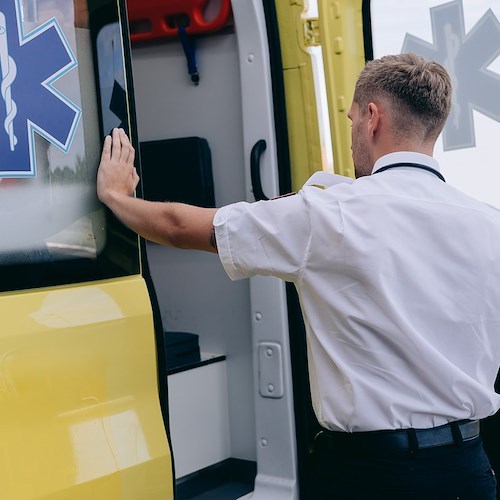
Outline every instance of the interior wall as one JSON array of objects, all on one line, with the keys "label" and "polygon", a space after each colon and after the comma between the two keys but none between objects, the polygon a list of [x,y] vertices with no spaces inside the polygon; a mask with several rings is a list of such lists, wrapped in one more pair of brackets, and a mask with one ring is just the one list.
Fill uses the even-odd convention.
[{"label": "interior wall", "polygon": [[[243,140],[240,80],[236,35],[232,33],[223,33],[197,39],[197,56],[200,79],[199,87],[191,83],[184,54],[180,42],[176,40],[140,47],[133,47],[133,72],[139,136],[140,141],[145,141],[196,136],[207,139],[211,150],[216,203],[219,207],[245,198],[243,162]],[[158,296],[164,328],[171,331],[187,331],[199,334],[201,350],[226,354],[227,360],[231,456],[255,461],[255,430],[249,285],[247,280],[230,282],[216,255],[201,252],[172,249],[150,243],[147,248],[151,271]]]}]

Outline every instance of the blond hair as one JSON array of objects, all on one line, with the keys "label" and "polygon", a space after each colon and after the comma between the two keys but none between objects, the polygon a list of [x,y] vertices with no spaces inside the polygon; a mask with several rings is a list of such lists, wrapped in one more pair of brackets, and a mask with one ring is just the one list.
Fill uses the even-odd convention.
[{"label": "blond hair", "polygon": [[419,139],[424,141],[435,140],[443,128],[450,111],[452,90],[450,77],[445,68],[436,62],[427,60],[414,54],[408,53],[397,55],[390,55],[368,62],[358,78],[355,89],[354,100],[359,106],[361,115],[365,114],[368,103],[383,100],[390,106],[390,118],[395,136],[400,138]]}]

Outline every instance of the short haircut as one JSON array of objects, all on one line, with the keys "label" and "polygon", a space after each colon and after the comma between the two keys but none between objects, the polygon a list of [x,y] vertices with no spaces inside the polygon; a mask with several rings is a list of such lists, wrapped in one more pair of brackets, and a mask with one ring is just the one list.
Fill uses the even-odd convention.
[{"label": "short haircut", "polygon": [[450,76],[442,65],[410,53],[395,55],[390,55],[368,62],[358,78],[355,89],[354,100],[360,107],[360,113],[364,114],[369,103],[382,99],[389,103],[391,114],[391,119],[394,135],[402,139],[419,137],[423,141],[435,140],[443,129],[451,107],[452,89]]}]

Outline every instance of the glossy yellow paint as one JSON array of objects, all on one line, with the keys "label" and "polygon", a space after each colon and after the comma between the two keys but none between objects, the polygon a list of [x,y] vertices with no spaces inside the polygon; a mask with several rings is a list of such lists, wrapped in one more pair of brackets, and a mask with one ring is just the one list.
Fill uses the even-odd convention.
[{"label": "glossy yellow paint", "polygon": [[320,32],[326,83],[335,172],[339,174],[354,177],[354,170],[351,153],[351,138],[350,123],[347,117],[347,113],[351,105],[356,79],[365,63],[362,16],[362,0],[318,0]]},{"label": "glossy yellow paint", "polygon": [[321,146],[312,63],[312,59],[305,46],[303,21],[302,16],[305,9],[304,0],[280,0],[275,2],[278,21],[283,66],[287,120],[290,154],[292,189],[297,191],[315,171],[322,170]]},{"label": "glossy yellow paint", "polygon": [[0,314],[2,321],[0,342],[0,497],[9,500],[35,499],[58,500],[171,499],[173,482],[170,453],[161,415],[158,396],[155,345],[150,302],[144,281],[139,275],[90,284],[0,295]]}]

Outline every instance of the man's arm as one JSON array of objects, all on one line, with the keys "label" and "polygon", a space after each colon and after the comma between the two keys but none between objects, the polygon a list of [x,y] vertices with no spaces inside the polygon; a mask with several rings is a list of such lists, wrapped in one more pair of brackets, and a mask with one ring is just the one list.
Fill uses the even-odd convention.
[{"label": "man's arm", "polygon": [[97,191],[99,199],[112,210],[115,215],[125,224],[144,238],[165,245],[181,248],[194,249],[217,252],[213,220],[217,209],[198,207],[180,203],[170,203],[152,202],[140,199],[134,197],[135,189],[140,179],[134,166],[135,151],[125,133],[122,129],[114,129],[111,136],[107,136],[104,143],[97,179]]}]

